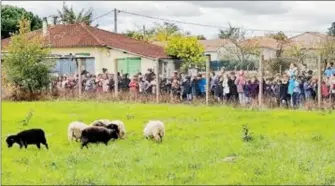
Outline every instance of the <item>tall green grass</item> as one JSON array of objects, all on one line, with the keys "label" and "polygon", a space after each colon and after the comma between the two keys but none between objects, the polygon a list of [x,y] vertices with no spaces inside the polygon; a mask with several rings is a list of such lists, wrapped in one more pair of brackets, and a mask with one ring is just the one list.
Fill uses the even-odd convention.
[{"label": "tall green grass", "polygon": [[[89,102],[3,102],[2,107],[2,184],[47,184],[51,185],[66,184],[214,184],[335,184],[335,113],[299,111],[273,110],[262,111],[235,109],[224,107],[212,107],[177,105],[125,104]],[[89,123],[98,118],[115,119],[120,119],[124,121],[128,135],[127,139],[111,142],[106,146],[102,144],[90,144],[88,149],[80,149],[80,144],[75,142],[69,143],[67,139],[67,126],[72,121],[78,120]],[[8,149],[5,142],[5,135],[16,133],[27,128],[41,128],[45,130],[50,149],[46,150],[43,145],[39,151],[36,146],[31,145],[26,149],[19,149],[18,145]],[[145,140],[142,132],[146,122],[152,119],[158,119],[164,121],[166,128],[166,135],[162,144],[157,144],[152,141]],[[243,125],[247,125],[254,140],[247,142],[243,141]],[[19,122],[26,118],[30,111],[33,115],[27,123]],[[231,162],[224,161],[225,157],[235,156],[235,161]]]}]

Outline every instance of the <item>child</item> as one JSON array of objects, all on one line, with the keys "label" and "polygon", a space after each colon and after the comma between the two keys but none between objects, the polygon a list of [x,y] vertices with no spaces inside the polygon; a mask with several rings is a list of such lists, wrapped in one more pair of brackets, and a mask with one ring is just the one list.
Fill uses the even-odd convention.
[{"label": "child", "polygon": [[130,82],[128,86],[129,86],[130,92],[132,96],[136,97],[138,93],[139,89],[139,85],[137,81],[137,77],[134,76]]}]

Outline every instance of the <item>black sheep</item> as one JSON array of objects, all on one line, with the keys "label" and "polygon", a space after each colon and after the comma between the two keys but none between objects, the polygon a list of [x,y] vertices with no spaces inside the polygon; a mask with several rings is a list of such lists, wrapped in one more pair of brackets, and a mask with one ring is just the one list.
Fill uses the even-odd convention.
[{"label": "black sheep", "polygon": [[26,149],[28,145],[33,144],[35,144],[40,150],[40,144],[42,143],[48,150],[48,145],[46,140],[44,131],[41,129],[28,129],[30,130],[25,130],[15,135],[11,135],[7,137],[6,141],[8,146],[8,148],[12,147],[14,143],[16,143],[20,145],[20,147],[21,149],[24,145]]},{"label": "black sheep", "polygon": [[[82,132],[81,138],[82,146],[81,144],[81,149],[85,146],[88,148],[87,144],[90,143],[103,143],[106,145],[107,145],[109,140],[112,139],[118,139],[118,135],[117,130],[112,130],[108,128],[102,127],[90,126],[92,127],[85,128]],[[111,124],[110,127],[114,128]]]}]

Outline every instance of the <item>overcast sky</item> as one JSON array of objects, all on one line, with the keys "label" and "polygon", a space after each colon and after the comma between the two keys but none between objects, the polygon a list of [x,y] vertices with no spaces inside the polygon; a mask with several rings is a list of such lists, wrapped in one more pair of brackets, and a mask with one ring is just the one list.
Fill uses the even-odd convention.
[{"label": "overcast sky", "polygon": [[[72,5],[77,12],[83,8],[87,9],[91,6],[94,10],[94,17],[102,15],[116,8],[122,10],[135,13],[162,18],[217,26],[226,28],[229,22],[234,26],[240,26],[246,29],[278,31],[284,30],[288,36],[292,36],[304,31],[313,31],[326,32],[331,23],[335,21],[335,1],[289,1],[285,2],[281,1],[252,1],[248,2],[236,1],[163,1],[144,1],[142,2],[134,1],[66,1],[67,5]],[[57,9],[61,9],[63,1],[2,1],[2,4],[9,4],[21,7],[42,17],[49,16],[57,13]],[[145,25],[148,27],[152,26],[154,22],[161,23],[163,21],[156,20],[120,13],[118,16],[118,32],[122,32],[131,29]],[[215,38],[218,32],[217,28],[178,24],[184,31],[189,31],[193,34],[202,34],[209,38]],[[113,31],[114,27],[114,22],[113,13],[112,13],[97,20],[95,23],[98,23],[100,28]],[[249,31],[248,35],[262,35],[270,31]]]}]

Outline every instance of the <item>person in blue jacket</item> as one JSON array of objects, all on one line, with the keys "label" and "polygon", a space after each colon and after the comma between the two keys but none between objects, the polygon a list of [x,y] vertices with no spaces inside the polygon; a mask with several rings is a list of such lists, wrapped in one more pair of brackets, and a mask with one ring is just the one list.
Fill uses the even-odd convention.
[{"label": "person in blue jacket", "polygon": [[203,97],[205,96],[205,89],[206,83],[206,79],[204,77],[203,78],[201,74],[198,75],[199,80],[198,81],[198,85],[200,92],[200,96]]},{"label": "person in blue jacket", "polygon": [[331,77],[335,72],[335,68],[333,62],[329,62],[331,63],[327,63],[327,66],[325,71],[324,74],[326,77]]}]

